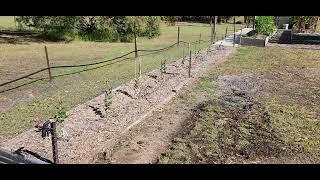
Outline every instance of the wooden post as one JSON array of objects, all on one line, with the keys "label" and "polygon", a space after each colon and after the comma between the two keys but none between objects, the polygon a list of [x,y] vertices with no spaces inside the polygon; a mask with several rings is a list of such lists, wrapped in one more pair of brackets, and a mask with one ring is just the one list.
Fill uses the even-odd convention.
[{"label": "wooden post", "polygon": [[52,81],[51,71],[50,68],[50,64],[48,56],[47,48],[45,45],[45,50],[47,65],[49,77],[49,80]]},{"label": "wooden post", "polygon": [[[136,63],[138,56],[137,44],[137,40],[135,28],[134,26],[134,36],[135,50],[135,79],[136,77],[136,68],[137,64],[136,66],[137,62]],[[139,58],[139,64],[138,68],[140,69],[138,69],[139,73],[139,79],[141,76],[141,61]]]},{"label": "wooden post", "polygon": [[192,51],[191,50],[191,46],[189,42],[188,44],[188,52]]},{"label": "wooden post", "polygon": [[234,25],[234,35],[233,42],[233,46],[235,46],[236,36],[236,31],[235,22],[236,24],[235,19],[235,15],[233,19]]},{"label": "wooden post", "polygon": [[213,27],[212,29],[213,20],[212,16],[210,16],[210,20],[211,34],[211,41],[213,45],[214,40],[213,33]]},{"label": "wooden post", "polygon": [[227,37],[228,27],[229,26],[226,26],[225,37],[226,38]]},{"label": "wooden post", "polygon": [[185,58],[185,45],[183,45],[183,55],[182,64],[184,64]]},{"label": "wooden post", "polygon": [[201,34],[200,32],[199,39],[199,45],[201,42]]},{"label": "wooden post", "polygon": [[135,58],[139,57],[138,56],[137,45],[136,39],[137,40],[136,34],[134,31],[134,36],[135,50]]},{"label": "wooden post", "polygon": [[191,76],[191,57],[192,53],[191,55],[191,49],[189,52],[190,56],[189,61],[188,74],[189,79]]},{"label": "wooden post", "polygon": [[177,44],[179,47],[180,37],[180,26],[178,26],[178,31],[177,40]]},{"label": "wooden post", "polygon": [[51,122],[51,131],[52,145],[53,155],[53,159],[55,164],[59,164],[58,153],[57,139],[56,128],[56,122]]},{"label": "wooden post", "polygon": [[213,30],[214,38],[216,35],[216,28],[217,20],[217,16],[214,16],[214,21]]},{"label": "wooden post", "polygon": [[141,59],[140,57],[139,60],[139,79],[141,77],[142,73],[142,68],[141,65],[142,67]]}]

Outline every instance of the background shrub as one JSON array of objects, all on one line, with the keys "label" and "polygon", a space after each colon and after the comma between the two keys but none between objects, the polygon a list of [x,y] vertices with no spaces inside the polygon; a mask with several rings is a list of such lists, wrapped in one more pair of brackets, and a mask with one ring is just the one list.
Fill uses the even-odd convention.
[{"label": "background shrub", "polygon": [[275,17],[273,16],[257,16],[256,23],[256,29],[258,33],[266,35],[269,35],[276,30],[275,19]]},{"label": "background shrub", "polygon": [[132,41],[134,37],[134,32],[138,36],[147,36],[151,38],[160,35],[160,17],[152,16],[20,16],[16,18],[20,28],[21,27],[32,27],[42,32],[46,39],[53,40],[60,40],[73,39],[77,37],[84,40],[95,41],[97,40],[102,41],[117,41],[128,42]]}]

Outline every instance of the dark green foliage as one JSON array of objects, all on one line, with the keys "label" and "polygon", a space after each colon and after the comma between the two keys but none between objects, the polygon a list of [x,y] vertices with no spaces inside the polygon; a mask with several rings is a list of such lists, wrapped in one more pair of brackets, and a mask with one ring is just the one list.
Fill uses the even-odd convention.
[{"label": "dark green foliage", "polygon": [[146,23],[146,27],[144,35],[149,37],[150,38],[160,35],[160,17],[154,16],[151,16],[147,17]]},{"label": "dark green foliage", "polygon": [[20,16],[16,18],[18,23],[21,28],[26,27],[32,27],[42,32],[44,36],[48,39],[53,40],[59,40],[72,39],[77,36],[81,39],[93,41],[97,40],[102,41],[122,41],[127,42],[132,41],[134,37],[134,32],[139,36],[143,36],[154,37],[160,35],[160,17],[154,16]]},{"label": "dark green foliage", "polygon": [[256,30],[259,31],[257,32],[261,34],[270,35],[274,30],[275,32],[276,27],[275,22],[275,17],[273,16],[257,16],[256,21]]},{"label": "dark green foliage", "polygon": [[55,116],[54,114],[54,119],[58,120],[57,121],[57,122],[61,122],[59,123],[63,122],[64,119],[67,118],[67,114],[65,108],[63,106],[61,101],[59,101],[59,105],[55,108],[57,109]]}]

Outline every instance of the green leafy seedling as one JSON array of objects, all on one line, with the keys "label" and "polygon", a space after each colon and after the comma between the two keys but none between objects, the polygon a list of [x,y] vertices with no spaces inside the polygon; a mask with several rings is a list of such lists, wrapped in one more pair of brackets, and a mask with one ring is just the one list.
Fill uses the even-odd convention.
[{"label": "green leafy seedling", "polygon": [[106,88],[105,92],[104,105],[104,109],[106,113],[107,113],[107,112],[110,108],[112,104],[112,88],[109,84],[107,80],[106,83]]},{"label": "green leafy seedling", "polygon": [[59,100],[59,102],[58,106],[56,106],[57,111],[56,112],[54,116],[54,119],[58,120],[56,121],[60,123],[64,121],[65,118],[67,118],[67,114],[65,109],[63,105],[61,100]]}]

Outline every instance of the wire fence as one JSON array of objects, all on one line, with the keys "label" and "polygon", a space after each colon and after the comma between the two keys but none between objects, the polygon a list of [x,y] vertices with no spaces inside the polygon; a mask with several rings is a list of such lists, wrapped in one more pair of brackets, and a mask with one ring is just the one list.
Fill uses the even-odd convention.
[{"label": "wire fence", "polygon": [[[199,51],[203,44],[211,44],[217,41],[222,40],[231,34],[243,28],[244,27],[238,27],[231,30],[227,26],[226,30],[224,34],[212,34],[216,37],[212,37],[212,35],[201,35],[203,34],[195,35],[190,35],[195,37],[199,37],[199,39],[195,41],[191,42],[184,41],[179,39],[180,37],[180,31],[178,26],[177,42],[165,47],[157,49],[139,49],[135,46],[135,50],[125,53],[116,57],[100,61],[89,63],[78,64],[70,65],[60,65],[50,66],[49,58],[46,50],[47,67],[39,69],[34,72],[22,76],[15,79],[4,82],[0,84],[0,88],[1,87],[11,86],[0,91],[0,93],[6,92],[11,90],[16,89],[29,84],[44,80],[50,79],[50,81],[55,78],[59,77],[92,70],[107,66],[127,60],[133,60],[137,58],[152,55],[163,52],[168,51],[176,47],[177,47],[177,51],[183,50],[182,56],[186,56],[187,52],[184,50],[189,46],[195,46],[189,50],[193,52]],[[81,69],[77,71],[68,73],[67,71],[56,75],[51,75],[51,71],[59,69],[79,68],[84,67],[87,69]],[[38,75],[48,71],[49,76],[45,77],[36,77]],[[128,57],[134,54],[139,54],[138,56]],[[102,58],[98,58],[96,59],[91,59],[91,61],[97,60]],[[21,83],[19,82],[24,81]],[[137,46],[137,44],[134,45]]]}]

